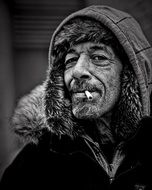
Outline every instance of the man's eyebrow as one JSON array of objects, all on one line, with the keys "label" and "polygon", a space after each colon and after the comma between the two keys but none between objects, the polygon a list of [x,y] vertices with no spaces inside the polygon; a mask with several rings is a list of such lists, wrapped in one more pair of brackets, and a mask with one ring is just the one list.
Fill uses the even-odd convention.
[{"label": "man's eyebrow", "polygon": [[98,45],[95,45],[91,47],[90,46],[89,50],[92,54],[94,51],[99,51],[97,50],[104,51],[109,55],[113,55],[111,53],[111,50],[110,52],[106,45],[104,46],[103,44],[102,46]]},{"label": "man's eyebrow", "polygon": [[103,50],[107,52],[107,48],[105,46],[95,45],[91,47],[88,49],[92,51]]}]

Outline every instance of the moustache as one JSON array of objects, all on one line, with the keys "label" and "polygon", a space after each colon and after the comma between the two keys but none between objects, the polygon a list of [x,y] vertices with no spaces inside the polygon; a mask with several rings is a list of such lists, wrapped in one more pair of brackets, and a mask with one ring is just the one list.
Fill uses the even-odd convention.
[{"label": "moustache", "polygon": [[79,84],[81,83],[74,83],[72,87],[71,85],[70,91],[71,95],[73,93],[78,93],[87,91],[92,92],[96,91],[101,93],[101,89],[99,89],[99,87],[94,84],[92,84],[84,82],[84,83]]}]

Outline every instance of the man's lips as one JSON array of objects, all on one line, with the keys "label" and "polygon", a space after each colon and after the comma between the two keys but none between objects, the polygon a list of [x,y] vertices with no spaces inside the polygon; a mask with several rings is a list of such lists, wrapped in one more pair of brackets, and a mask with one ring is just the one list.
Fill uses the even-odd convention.
[{"label": "man's lips", "polygon": [[[78,88],[78,85],[77,87],[75,86],[72,87],[70,91],[71,97],[74,98],[86,98],[88,99],[89,97],[89,101],[91,99],[93,99],[98,96],[99,97],[100,95],[100,98],[103,94],[103,89],[100,88],[100,89],[95,86],[91,85],[85,85],[87,86],[83,86]],[[88,97],[88,93],[85,92],[89,92],[90,95]]]},{"label": "man's lips", "polygon": [[[81,91],[80,93],[79,91],[77,92],[72,93],[72,96],[75,98],[87,98],[86,93],[85,95],[85,91]],[[98,93],[100,92],[96,91],[89,92],[91,91],[88,92],[92,95],[92,99],[93,98],[100,95],[100,96],[102,95]]]},{"label": "man's lips", "polygon": [[85,91],[89,91],[91,93],[96,92],[101,93],[101,90],[97,89],[84,89],[80,90],[82,89],[76,89],[78,90],[73,90],[69,91],[72,93],[70,94],[79,93],[85,93]]},{"label": "man's lips", "polygon": [[92,87],[90,86],[86,86],[82,87],[84,86],[80,87],[74,87],[76,86],[72,87],[69,91],[72,93],[84,93],[86,91],[93,92],[101,90],[93,86]]},{"label": "man's lips", "polygon": [[74,96],[80,96],[78,97],[86,96],[85,93],[85,91],[81,91],[83,92],[75,92],[71,94]]},{"label": "man's lips", "polygon": [[85,91],[89,91],[90,93],[95,91],[97,90],[89,90],[87,89],[81,90],[77,89],[79,90],[72,90],[71,93],[85,93]]}]

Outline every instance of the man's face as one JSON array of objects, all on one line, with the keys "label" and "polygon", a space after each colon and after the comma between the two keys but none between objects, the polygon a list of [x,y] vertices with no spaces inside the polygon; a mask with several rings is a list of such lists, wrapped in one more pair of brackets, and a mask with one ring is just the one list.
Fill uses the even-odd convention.
[{"label": "man's face", "polygon": [[[75,117],[81,119],[94,119],[98,118],[102,116],[106,113],[111,111],[117,101],[119,97],[120,91],[120,74],[122,70],[122,65],[119,59],[111,47],[103,44],[102,43],[98,44],[98,43],[87,42],[85,43],[81,43],[72,47],[67,53],[65,60],[65,67],[64,78],[65,84],[70,94],[71,99],[72,103],[72,111]],[[86,95],[85,91],[89,91],[92,95],[92,99],[88,99]]]}]

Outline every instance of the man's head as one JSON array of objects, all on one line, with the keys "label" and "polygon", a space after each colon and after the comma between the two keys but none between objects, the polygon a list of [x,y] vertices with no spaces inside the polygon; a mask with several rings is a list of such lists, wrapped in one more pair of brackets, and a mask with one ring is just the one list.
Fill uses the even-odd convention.
[{"label": "man's head", "polygon": [[[64,81],[67,88],[72,105],[72,112],[75,117],[79,119],[94,119],[98,118],[111,111],[115,105],[118,100],[120,93],[121,84],[120,77],[123,66],[122,61],[122,50],[118,42],[114,36],[107,28],[103,26],[99,23],[94,20],[90,20],[75,19],[71,23],[67,24],[57,37],[56,40],[56,48],[64,44],[64,62],[65,66],[64,73]],[[92,96],[92,100],[88,100],[85,91],[90,92]]]},{"label": "man's head", "polygon": [[[144,77],[140,67],[142,64],[143,59],[139,60],[141,54],[135,54],[140,52],[141,45],[145,47],[147,42],[141,44],[141,32],[139,27],[135,20],[128,19],[128,14],[109,8],[102,6],[92,6],[71,15],[61,23],[54,33],[50,44],[49,59],[50,66],[46,83],[46,91],[45,100],[47,121],[55,133],[63,134],[67,134],[73,137],[74,136],[85,132],[86,127],[91,126],[90,119],[94,121],[94,119],[105,118],[109,121],[111,130],[115,133],[115,136],[125,139],[129,137],[136,129],[138,122],[141,118],[148,111],[146,95]],[[89,92],[91,99],[87,98]],[[129,23],[132,27],[127,27]],[[135,23],[137,27],[133,27]],[[85,121],[89,121],[90,125]]]},{"label": "man's head", "polygon": [[[71,47],[67,53],[65,59],[65,63],[64,80],[67,88],[70,94],[71,99],[72,103],[72,112],[76,118],[91,119],[95,119],[100,117],[108,112],[112,110],[113,107],[117,101],[120,93],[120,75],[123,67],[121,61],[115,53],[112,47],[109,46],[102,43],[84,42]],[[86,97],[85,91],[90,92],[92,96],[91,100]]]}]

